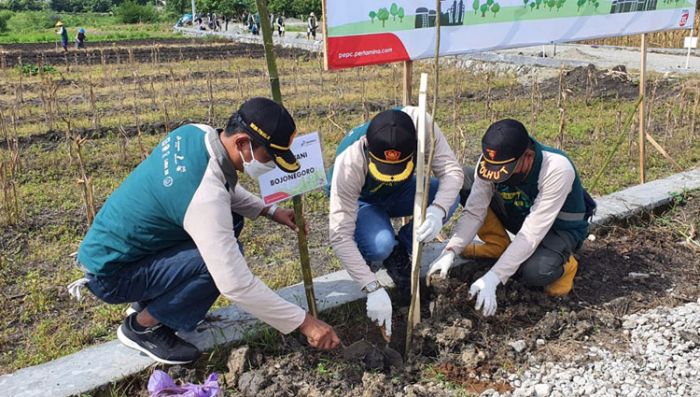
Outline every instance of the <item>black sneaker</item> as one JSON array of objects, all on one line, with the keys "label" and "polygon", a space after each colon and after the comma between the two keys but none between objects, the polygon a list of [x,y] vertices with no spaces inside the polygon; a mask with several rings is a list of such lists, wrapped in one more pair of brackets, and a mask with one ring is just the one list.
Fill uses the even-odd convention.
[{"label": "black sneaker", "polygon": [[197,359],[200,354],[199,350],[193,345],[176,336],[173,330],[161,324],[148,328],[143,331],[136,331],[132,324],[135,322],[136,314],[132,314],[125,319],[123,324],[119,326],[117,331],[118,339],[126,346],[143,352],[156,361],[167,364],[184,364],[189,363]]}]

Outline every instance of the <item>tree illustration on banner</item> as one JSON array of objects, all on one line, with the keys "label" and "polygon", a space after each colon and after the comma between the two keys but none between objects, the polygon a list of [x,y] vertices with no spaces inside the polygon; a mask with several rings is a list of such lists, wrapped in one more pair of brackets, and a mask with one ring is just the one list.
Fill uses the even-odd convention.
[{"label": "tree illustration on banner", "polygon": [[397,15],[401,23],[402,21],[403,23],[403,19],[405,16],[405,11],[403,7],[401,7],[398,9],[398,13]]},{"label": "tree illustration on banner", "polygon": [[497,13],[500,11],[500,7],[499,3],[494,3],[491,7],[491,12],[493,12],[495,18]]},{"label": "tree illustration on banner", "polygon": [[487,13],[489,9],[489,5],[486,3],[485,3],[480,6],[480,10],[482,14],[481,16],[484,17],[486,17],[486,13]]},{"label": "tree illustration on banner", "polygon": [[476,15],[480,8],[480,0],[473,0],[472,7],[474,11],[475,16]]},{"label": "tree illustration on banner", "polygon": [[381,8],[378,10],[377,17],[382,23],[382,27],[385,27],[385,22],[389,19],[390,13],[387,9],[388,8]]},{"label": "tree illustration on banner", "polygon": [[396,17],[398,16],[398,6],[396,3],[392,3],[390,7],[390,14],[393,18],[393,21],[396,21]]},{"label": "tree illustration on banner", "polygon": [[371,11],[369,12],[369,16],[370,18],[372,23],[374,23],[374,19],[377,18],[377,12],[373,11]]}]

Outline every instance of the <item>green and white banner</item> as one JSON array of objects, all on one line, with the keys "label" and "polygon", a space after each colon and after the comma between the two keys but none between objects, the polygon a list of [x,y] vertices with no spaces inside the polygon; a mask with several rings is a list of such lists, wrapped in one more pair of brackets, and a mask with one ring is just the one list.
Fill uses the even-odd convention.
[{"label": "green and white banner", "polygon": [[435,10],[435,1],[427,0],[326,0],[324,4],[326,19],[326,43],[328,67],[332,69],[425,58],[434,56],[435,26],[438,17],[442,26],[440,50],[442,55],[452,55],[507,48],[617,36],[667,30],[692,28],[695,10],[695,0],[442,0],[440,16]]}]

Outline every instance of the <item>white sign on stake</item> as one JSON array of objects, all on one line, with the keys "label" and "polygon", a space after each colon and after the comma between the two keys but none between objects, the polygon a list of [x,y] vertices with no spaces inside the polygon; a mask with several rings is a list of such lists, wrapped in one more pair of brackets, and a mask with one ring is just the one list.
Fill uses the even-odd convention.
[{"label": "white sign on stake", "polygon": [[320,135],[317,131],[294,138],[291,149],[300,164],[300,169],[294,173],[286,173],[278,168],[266,173],[259,178],[260,190],[263,201],[267,205],[283,201],[297,195],[321,188],[326,185],[326,179]]},{"label": "white sign on stake", "polygon": [[698,37],[689,36],[684,38],[684,47],[688,49],[686,60],[686,64],[685,68],[688,69],[689,67],[689,63],[690,59],[691,51],[693,48],[697,48]]}]

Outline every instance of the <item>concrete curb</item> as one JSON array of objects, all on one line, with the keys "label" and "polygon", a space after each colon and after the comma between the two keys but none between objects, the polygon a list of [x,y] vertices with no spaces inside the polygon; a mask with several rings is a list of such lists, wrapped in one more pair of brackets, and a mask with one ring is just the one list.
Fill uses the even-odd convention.
[{"label": "concrete curb", "polygon": [[[17,397],[29,397],[51,395],[57,397],[69,396],[88,392],[102,386],[140,372],[155,363],[149,358],[114,341],[87,348],[79,352],[39,365],[22,369],[11,374],[0,376],[0,389],[5,395]],[[691,190],[700,189],[700,167],[663,179],[632,187],[597,199],[598,211],[594,219],[594,228],[668,204],[676,194]],[[211,313],[218,320],[208,322],[199,329],[183,336],[203,350],[209,350],[218,345],[240,341],[246,332],[262,324],[235,306],[230,306]],[[362,299],[364,295],[344,270],[314,278],[319,311],[323,311]],[[306,308],[303,284],[296,284],[277,291],[283,297]],[[443,243],[426,245],[423,257],[422,272],[426,273],[428,264],[437,257],[444,247]],[[383,270],[378,273],[381,283],[391,285],[391,281]]]}]

